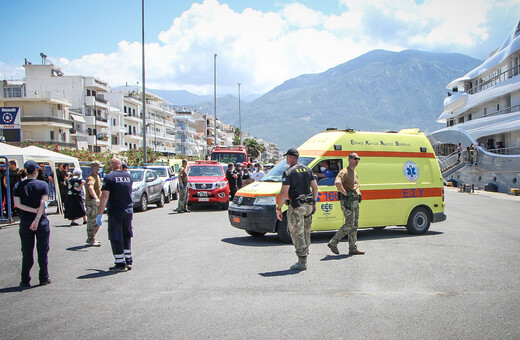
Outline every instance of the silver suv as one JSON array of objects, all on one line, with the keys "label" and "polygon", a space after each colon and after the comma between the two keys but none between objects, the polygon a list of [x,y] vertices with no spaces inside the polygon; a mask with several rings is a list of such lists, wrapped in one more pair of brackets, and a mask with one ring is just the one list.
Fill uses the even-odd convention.
[{"label": "silver suv", "polygon": [[178,175],[176,175],[171,166],[163,165],[146,165],[145,168],[155,170],[164,183],[163,184],[165,195],[166,201],[164,202],[168,203],[172,200],[176,200],[178,197],[179,188],[178,181]]}]

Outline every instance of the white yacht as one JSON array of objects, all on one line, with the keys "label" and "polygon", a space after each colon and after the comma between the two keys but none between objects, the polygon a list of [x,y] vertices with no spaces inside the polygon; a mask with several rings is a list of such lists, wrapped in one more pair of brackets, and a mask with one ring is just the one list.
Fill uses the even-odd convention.
[{"label": "white yacht", "polygon": [[[446,127],[430,134],[429,138],[436,151],[443,175],[446,181],[451,181],[456,185],[467,184],[490,191],[510,192],[512,188],[520,188],[520,170],[520,20],[502,45],[495,51],[480,65],[462,77],[455,79],[447,85],[448,96],[444,101],[444,109],[437,122],[445,123]],[[459,143],[463,150],[459,152]]]}]

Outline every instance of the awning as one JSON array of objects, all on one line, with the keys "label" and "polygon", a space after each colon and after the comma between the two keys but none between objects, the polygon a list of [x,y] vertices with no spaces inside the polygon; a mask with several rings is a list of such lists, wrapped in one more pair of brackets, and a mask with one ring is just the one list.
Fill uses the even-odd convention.
[{"label": "awning", "polygon": [[83,116],[72,114],[70,114],[70,116],[73,120],[84,123],[87,123]]}]

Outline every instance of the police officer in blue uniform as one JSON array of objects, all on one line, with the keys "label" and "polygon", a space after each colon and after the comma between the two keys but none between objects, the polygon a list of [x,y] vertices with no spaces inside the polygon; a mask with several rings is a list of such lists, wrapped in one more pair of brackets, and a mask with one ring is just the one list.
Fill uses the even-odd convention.
[{"label": "police officer in blue uniform", "polygon": [[39,285],[46,285],[51,283],[48,272],[48,257],[50,233],[50,226],[45,211],[45,206],[48,199],[48,186],[46,182],[37,179],[39,166],[35,161],[28,161],[23,165],[27,172],[27,179],[16,184],[13,193],[15,206],[20,209],[20,221],[19,234],[21,239],[22,261],[21,281],[20,286],[29,288],[31,279],[30,272],[34,262],[33,253],[36,238],[36,246],[38,255],[39,271]]},{"label": "police officer in blue uniform", "polygon": [[100,227],[102,223],[102,215],[108,201],[108,234],[116,264],[108,269],[111,271],[124,271],[131,270],[133,261],[131,250],[131,237],[133,236],[132,225],[133,212],[132,191],[132,186],[133,180],[131,176],[128,172],[122,170],[122,164],[120,159],[113,158],[110,163],[111,172],[105,176],[100,203],[98,209],[97,223]]}]

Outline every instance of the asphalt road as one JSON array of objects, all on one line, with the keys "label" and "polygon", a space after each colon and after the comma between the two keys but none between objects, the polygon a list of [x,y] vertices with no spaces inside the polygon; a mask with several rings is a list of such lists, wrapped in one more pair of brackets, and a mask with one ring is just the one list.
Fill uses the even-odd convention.
[{"label": "asphalt road", "polygon": [[[197,210],[189,214],[176,215],[171,213],[177,202],[134,215],[133,270],[124,274],[107,272],[113,261],[106,233],[106,219],[99,234],[100,248],[83,248],[86,235],[84,226],[71,227],[59,216],[51,215],[51,244],[49,267],[52,285],[22,289],[18,287],[21,262],[20,244],[17,227],[0,229],[0,339],[140,339],[144,338],[183,339],[221,338],[291,339],[520,339],[520,230],[520,200],[503,194],[469,194],[448,190],[446,194],[446,221],[432,225],[428,234],[410,237],[404,228],[388,228],[379,233],[369,229],[359,231],[359,248],[367,252],[365,256],[333,255],[325,244],[334,233],[313,233],[308,271],[296,272],[287,269],[296,259],[293,246],[280,243],[274,234],[259,238],[253,238],[230,226],[225,210]],[[33,283],[37,283],[37,264],[32,272]],[[347,252],[348,245],[345,240],[340,245],[340,251]]]}]

